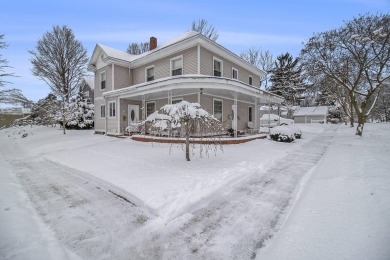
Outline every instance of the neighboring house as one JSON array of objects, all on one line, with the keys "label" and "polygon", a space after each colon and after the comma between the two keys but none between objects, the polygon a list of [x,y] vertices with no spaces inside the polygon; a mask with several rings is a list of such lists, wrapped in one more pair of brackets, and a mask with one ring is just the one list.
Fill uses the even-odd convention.
[{"label": "neighboring house", "polygon": [[93,77],[84,77],[84,78],[81,85],[80,90],[83,94],[86,99],[87,97],[87,101],[92,103],[93,105],[94,103],[94,86],[95,81]]},{"label": "neighboring house", "polygon": [[327,121],[328,111],[328,107],[326,106],[318,106],[316,107],[298,107],[295,111],[293,115],[293,118],[295,123],[326,123]]},{"label": "neighboring house", "polygon": [[225,129],[232,127],[237,130],[244,130],[248,128],[259,128],[259,105],[271,103],[280,104],[283,98],[259,89],[260,79],[265,73],[225,48],[197,32],[189,32],[176,39],[157,48],[157,38],[150,37],[150,51],[138,55],[134,55],[99,44],[95,48],[89,63],[88,69],[95,73],[95,132],[116,135],[123,134],[125,128],[132,123],[142,120],[166,104],[171,104],[185,100],[189,102],[196,102],[222,122]]}]

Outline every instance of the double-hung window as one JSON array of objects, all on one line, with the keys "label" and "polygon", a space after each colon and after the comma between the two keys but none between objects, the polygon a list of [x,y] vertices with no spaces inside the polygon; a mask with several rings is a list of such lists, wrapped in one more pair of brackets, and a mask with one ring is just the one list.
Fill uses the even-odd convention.
[{"label": "double-hung window", "polygon": [[146,116],[148,116],[155,112],[156,108],[156,103],[154,102],[147,102],[146,105]]},{"label": "double-hung window", "polygon": [[106,106],[105,105],[101,105],[100,108],[100,116],[101,118],[105,118],[106,110]]},{"label": "double-hung window", "polygon": [[102,90],[106,88],[106,72],[104,71],[105,72],[101,72],[100,75],[101,88]]},{"label": "double-hung window", "polygon": [[116,117],[116,103],[114,100],[113,102],[109,102],[109,117],[114,118],[112,117]]},{"label": "double-hung window", "polygon": [[234,68],[232,68],[232,78],[234,79],[238,79],[238,70]]},{"label": "double-hung window", "polygon": [[213,102],[213,113],[214,117],[220,121],[221,123],[222,121],[222,116],[223,104],[222,100],[216,99],[214,99]]},{"label": "double-hung window", "polygon": [[218,77],[222,77],[222,69],[223,63],[222,65],[222,60],[220,60],[214,57],[213,60],[213,75]]},{"label": "double-hung window", "polygon": [[154,79],[154,66],[150,66],[152,67],[147,67],[146,70],[146,81],[153,81]]},{"label": "double-hung window", "polygon": [[184,57],[181,56],[171,59],[171,76],[183,75],[183,58]]}]

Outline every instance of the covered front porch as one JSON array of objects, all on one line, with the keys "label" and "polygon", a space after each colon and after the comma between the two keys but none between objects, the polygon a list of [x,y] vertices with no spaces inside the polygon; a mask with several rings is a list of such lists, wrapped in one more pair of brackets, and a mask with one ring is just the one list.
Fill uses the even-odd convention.
[{"label": "covered front porch", "polygon": [[166,104],[172,104],[184,100],[193,103],[198,103],[207,111],[219,119],[224,129],[233,129],[236,137],[238,133],[243,132],[249,133],[250,132],[257,133],[260,128],[259,115],[259,107],[263,105],[276,104],[281,104],[282,98],[241,82],[232,79],[198,75],[188,76],[189,75],[159,80],[104,93],[104,99],[107,109],[113,102],[116,108],[115,117],[106,117],[104,126],[106,134],[113,135],[124,135],[127,127],[132,124],[145,120],[147,116],[159,109]]}]

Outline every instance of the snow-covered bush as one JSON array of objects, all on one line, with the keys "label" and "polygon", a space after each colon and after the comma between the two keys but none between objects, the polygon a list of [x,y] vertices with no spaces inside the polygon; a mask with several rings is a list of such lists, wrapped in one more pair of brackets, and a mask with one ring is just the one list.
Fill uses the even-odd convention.
[{"label": "snow-covered bush", "polygon": [[270,138],[275,141],[286,142],[291,142],[295,140],[295,132],[286,125],[282,125],[284,126],[277,126],[270,129]]},{"label": "snow-covered bush", "polygon": [[302,135],[302,133],[301,129],[294,124],[289,124],[285,126],[287,127],[294,132],[294,135],[296,139],[301,139]]}]

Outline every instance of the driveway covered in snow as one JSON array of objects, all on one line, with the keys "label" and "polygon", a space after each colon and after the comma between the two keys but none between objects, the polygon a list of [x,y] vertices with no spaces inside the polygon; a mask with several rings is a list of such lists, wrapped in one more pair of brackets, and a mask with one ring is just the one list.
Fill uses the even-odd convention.
[{"label": "driveway covered in snow", "polygon": [[[322,166],[322,158],[328,154],[339,134],[339,127],[317,125],[304,128],[303,139],[290,144],[278,143],[268,140],[257,140],[246,144],[225,146],[223,153],[211,154],[209,158],[199,158],[198,150],[194,150],[192,162],[185,162],[182,148],[165,144],[149,144],[94,135],[90,132],[74,131],[63,137],[58,130],[47,128],[19,129],[0,132],[1,152],[2,192],[0,203],[2,224],[0,242],[1,256],[7,258],[17,257],[28,258],[32,255],[44,258],[123,259],[180,259],[184,258],[241,259],[254,258],[265,250],[268,258],[273,256],[266,245],[277,232],[287,230],[288,217],[297,202],[302,200],[303,186]],[[283,251],[287,252],[292,248],[285,246]],[[389,214],[388,209],[383,209],[383,213]],[[46,234],[37,237],[34,233]],[[297,254],[297,259],[306,255]],[[26,132],[28,137],[20,138]]]}]

